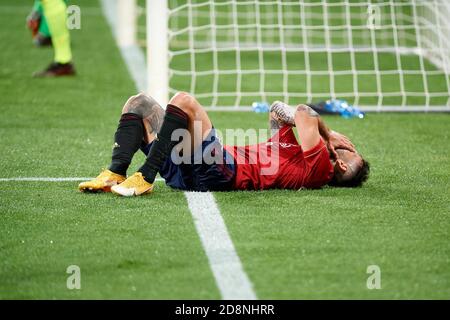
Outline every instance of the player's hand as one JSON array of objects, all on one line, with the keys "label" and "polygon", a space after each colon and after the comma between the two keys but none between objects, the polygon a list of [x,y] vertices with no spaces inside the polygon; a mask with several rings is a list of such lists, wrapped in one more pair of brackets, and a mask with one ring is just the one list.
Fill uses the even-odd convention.
[{"label": "player's hand", "polygon": [[27,26],[30,30],[32,33],[33,38],[38,33],[39,27],[41,20],[41,16],[38,11],[34,11],[27,17],[26,22]]},{"label": "player's hand", "polygon": [[338,157],[334,147],[330,141],[328,141],[327,144],[327,148],[330,154],[331,159],[332,159],[336,160]]},{"label": "player's hand", "polygon": [[[355,147],[348,137],[344,135],[334,131],[330,132],[329,140],[329,144],[330,144],[333,151],[335,154],[335,149],[344,149],[352,152],[356,152]],[[330,145],[329,148],[330,150]]]}]

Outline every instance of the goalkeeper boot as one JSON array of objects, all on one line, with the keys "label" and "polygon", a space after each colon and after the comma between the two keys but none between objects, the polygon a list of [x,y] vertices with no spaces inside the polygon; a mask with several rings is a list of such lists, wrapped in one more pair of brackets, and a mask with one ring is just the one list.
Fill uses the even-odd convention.
[{"label": "goalkeeper boot", "polygon": [[274,102],[273,102],[270,108],[270,112],[272,117],[278,121],[279,123],[286,124],[291,126],[295,126],[295,108],[292,107],[280,101],[276,101]]},{"label": "goalkeeper boot", "polygon": [[111,190],[115,194],[123,196],[137,196],[147,194],[153,192],[153,185],[145,180],[141,172],[137,172],[125,180],[125,181],[118,185],[112,187]]},{"label": "goalkeeper boot", "polygon": [[79,183],[79,190],[82,192],[89,192],[93,193],[98,192],[111,192],[111,187],[119,184],[125,181],[126,177],[115,173],[109,170],[104,170],[94,179],[90,181]]},{"label": "goalkeeper boot", "polygon": [[62,63],[52,62],[45,70],[38,72],[33,73],[33,77],[39,78],[46,77],[53,77],[68,76],[72,76],[76,74],[74,66],[72,63]]}]

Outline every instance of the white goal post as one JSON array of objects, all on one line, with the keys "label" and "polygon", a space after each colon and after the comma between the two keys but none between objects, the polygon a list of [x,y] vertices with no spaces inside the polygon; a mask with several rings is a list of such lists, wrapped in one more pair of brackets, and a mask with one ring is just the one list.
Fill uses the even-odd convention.
[{"label": "white goal post", "polygon": [[167,105],[169,94],[169,51],[168,4],[167,0],[146,0],[146,18],[147,24],[146,28],[147,58],[148,82],[148,91],[154,98],[162,104]]},{"label": "white goal post", "polygon": [[213,110],[248,110],[253,101],[270,102],[279,99],[291,104],[337,98],[345,99],[367,111],[450,111],[450,0],[374,0],[370,1],[344,0],[220,0],[146,0],[146,39],[148,78],[148,92],[164,104],[170,95],[178,91],[188,91]]}]

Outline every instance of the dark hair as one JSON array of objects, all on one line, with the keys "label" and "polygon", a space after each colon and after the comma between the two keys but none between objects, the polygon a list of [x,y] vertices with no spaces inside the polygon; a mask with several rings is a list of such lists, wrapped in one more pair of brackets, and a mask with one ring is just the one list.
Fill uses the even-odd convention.
[{"label": "dark hair", "polygon": [[352,178],[347,180],[339,181],[336,178],[336,176],[330,181],[329,185],[339,187],[349,187],[347,188],[361,187],[366,180],[368,179],[370,171],[370,166],[369,162],[362,158],[362,165]]}]

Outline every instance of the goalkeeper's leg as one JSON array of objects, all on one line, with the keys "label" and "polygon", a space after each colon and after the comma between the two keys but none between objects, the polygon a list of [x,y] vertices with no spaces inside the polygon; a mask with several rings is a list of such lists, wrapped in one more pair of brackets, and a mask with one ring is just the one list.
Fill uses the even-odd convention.
[{"label": "goalkeeper's leg", "polygon": [[66,9],[68,8],[64,0],[41,0],[44,15],[46,19],[51,36],[52,43],[54,48],[54,61],[48,68],[41,72],[35,73],[34,76],[39,77],[50,77],[70,75],[74,75],[75,71],[72,62],[72,54],[70,44],[70,38],[69,31],[66,24],[67,16]]},{"label": "goalkeeper's leg", "polygon": [[41,19],[38,32],[36,36],[33,40],[33,42],[37,47],[51,46],[52,44],[51,36],[46,17],[44,16],[42,5],[41,6],[40,0],[35,1],[39,3],[37,7],[39,11],[41,14]]},{"label": "goalkeeper's leg", "polygon": [[155,134],[159,131],[164,115],[164,111],[160,105],[152,98],[144,94],[139,94],[129,98],[122,109],[122,113],[114,138],[114,143],[111,163],[108,169],[101,172],[98,177],[90,181],[81,183],[79,189],[86,192],[110,191],[111,187],[124,181],[126,176],[126,172],[136,151],[140,148],[141,144],[147,144],[155,138]]}]

